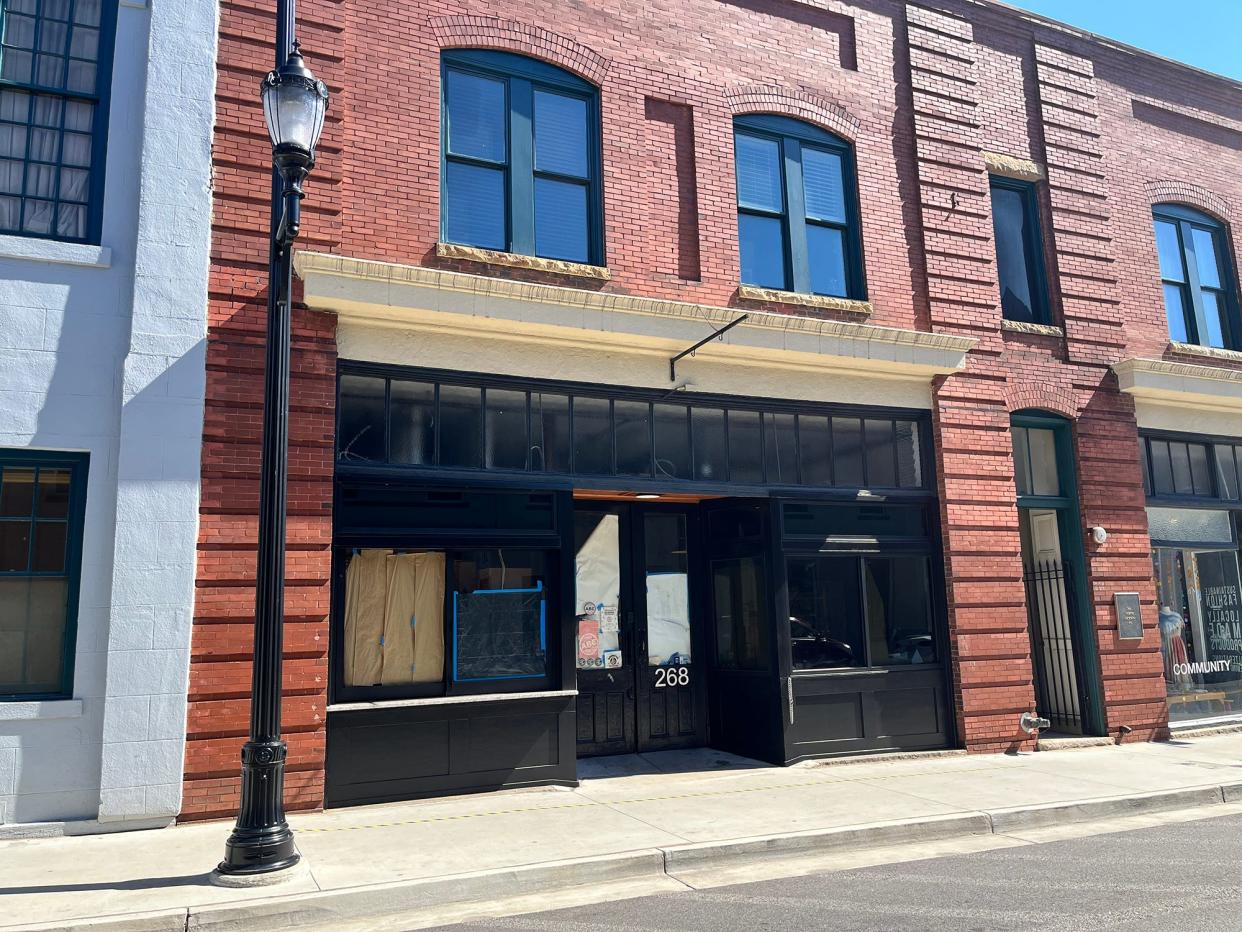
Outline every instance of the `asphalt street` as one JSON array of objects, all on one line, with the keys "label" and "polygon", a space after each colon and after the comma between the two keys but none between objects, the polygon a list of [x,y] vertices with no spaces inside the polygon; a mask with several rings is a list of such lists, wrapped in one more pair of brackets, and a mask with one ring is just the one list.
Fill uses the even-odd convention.
[{"label": "asphalt street", "polygon": [[971,854],[611,902],[501,919],[488,918],[440,928],[444,931],[527,930],[534,932],[605,932],[639,930],[646,932],[786,932],[889,932],[893,930],[1123,930],[1129,932],[1242,930],[1242,815]]}]

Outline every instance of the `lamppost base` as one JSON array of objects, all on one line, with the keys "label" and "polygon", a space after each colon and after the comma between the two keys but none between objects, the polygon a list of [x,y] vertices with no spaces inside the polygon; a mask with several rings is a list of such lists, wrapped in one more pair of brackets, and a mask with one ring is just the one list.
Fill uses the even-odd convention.
[{"label": "lamppost base", "polygon": [[272,867],[261,872],[233,872],[224,861],[209,875],[209,882],[215,886],[239,889],[292,884],[310,878],[309,864],[295,852],[291,860],[278,867]]}]

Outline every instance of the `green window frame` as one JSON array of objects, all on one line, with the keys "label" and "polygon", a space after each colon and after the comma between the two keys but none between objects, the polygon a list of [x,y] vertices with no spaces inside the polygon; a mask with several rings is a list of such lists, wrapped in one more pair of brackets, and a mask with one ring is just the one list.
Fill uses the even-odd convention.
[{"label": "green window frame", "polygon": [[72,695],[88,459],[88,453],[0,450],[0,701],[68,698]]},{"label": "green window frame", "polygon": [[[735,160],[741,281],[745,285],[865,301],[866,297],[854,153],[850,142],[806,122],[762,113],[734,119]],[[831,183],[831,174],[838,174],[836,191]],[[753,196],[761,190],[768,199]],[[764,159],[765,150],[773,159]]]},{"label": "green window frame", "polygon": [[[1036,187],[1034,183],[997,176],[989,176],[989,185],[993,218],[994,242],[996,247],[998,281],[1001,291],[1002,317],[1007,320],[1043,324],[1051,323]],[[1001,199],[1017,199],[1022,216],[1016,244],[1011,229],[1007,229],[1000,215]],[[1025,302],[1005,284],[1015,282],[1026,287],[1027,297]]]},{"label": "green window frame", "polygon": [[1153,207],[1153,225],[1169,335],[1172,341],[1229,349],[1241,349],[1237,294],[1233,273],[1232,252],[1224,225],[1202,212],[1181,205],[1161,204]]},{"label": "green window frame", "polygon": [[0,0],[0,233],[72,242],[99,243],[101,238],[108,114],[117,7],[114,0]]},{"label": "green window frame", "polygon": [[[505,52],[466,49],[443,52],[441,63],[441,238],[443,242],[594,265],[604,264],[599,101],[598,89],[586,81],[551,64]],[[581,130],[581,146],[573,143],[574,124]]]}]

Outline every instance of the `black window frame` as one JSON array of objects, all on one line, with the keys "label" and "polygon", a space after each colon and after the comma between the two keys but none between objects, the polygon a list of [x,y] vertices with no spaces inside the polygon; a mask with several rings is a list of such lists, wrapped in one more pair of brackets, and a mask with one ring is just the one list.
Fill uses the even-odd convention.
[{"label": "black window frame", "polygon": [[[775,290],[806,294],[821,294],[812,290],[806,231],[807,224],[842,230],[846,284],[846,294],[823,296],[862,301],[868,300],[861,229],[859,195],[854,147],[848,140],[801,120],[770,114],[754,114],[735,117],[733,124],[735,147],[738,134],[776,141],[781,155],[781,179],[783,190],[783,210],[779,213],[741,205],[735,190],[737,215],[763,216],[780,220],[784,249],[784,287]],[[802,178],[802,149],[805,145],[830,152],[841,158],[845,224],[807,216]],[[742,281],[743,285],[765,286]],[[740,258],[741,243],[739,230],[738,244]]]},{"label": "black window frame", "polygon": [[[1231,239],[1226,225],[1202,211],[1184,205],[1165,203],[1152,206],[1153,241],[1157,257],[1157,271],[1162,288],[1161,299],[1167,322],[1168,308],[1162,292],[1165,286],[1178,287],[1182,297],[1186,343],[1202,346],[1210,346],[1202,336],[1208,330],[1201,291],[1206,290],[1216,293],[1222,310],[1222,349],[1242,349],[1242,323],[1239,316],[1239,305]],[[1179,281],[1165,279],[1159,261],[1159,250],[1155,232],[1157,222],[1172,223],[1177,232],[1183,279]],[[1220,276],[1220,288],[1201,284],[1192,232],[1195,228],[1207,232],[1211,239]]]},{"label": "black window frame", "polygon": [[[17,196],[21,203],[18,229],[0,228],[0,234],[61,242],[100,245],[102,234],[111,89],[119,4],[114,0],[102,0],[98,30],[95,90],[90,93],[70,89],[66,86],[50,87],[37,82],[33,61],[30,81],[21,82],[0,77],[0,89],[19,91],[30,94],[32,112],[36,96],[57,97],[62,102],[59,128],[63,135],[65,103],[80,101],[94,105],[91,132],[90,176],[86,204],[85,235],[79,238],[57,234],[58,217],[53,218],[51,232],[43,233],[23,230],[27,197],[24,191]],[[61,202],[59,194],[61,173],[66,167],[60,160],[63,153],[63,138],[58,143],[57,159],[55,163],[57,179],[50,202],[58,207]],[[10,12],[5,3],[0,3],[0,34],[5,30],[5,19]],[[37,13],[21,14],[36,16],[36,48],[42,21],[41,8],[36,6]],[[23,160],[23,178],[29,169],[30,153],[28,140]],[[67,41],[65,55],[66,69],[70,60],[71,50]],[[70,4],[68,23],[73,24],[75,11]],[[33,114],[25,126],[33,127]]]},{"label": "black window frame", "polygon": [[[62,646],[61,681],[57,690],[37,692],[13,692],[0,682],[0,702],[21,702],[69,699],[73,696],[81,574],[89,454],[30,450],[0,449],[0,482],[5,468],[38,469],[44,468],[70,471],[69,500],[64,521],[67,527],[64,573],[27,570],[23,571],[0,571],[0,578],[53,577],[64,576],[66,580],[64,627]],[[38,523],[37,504],[32,504],[31,523]],[[32,534],[29,546],[33,551],[35,538]],[[15,517],[1,520],[22,520]]]},{"label": "black window frame", "polygon": [[[551,64],[509,52],[473,49],[446,50],[441,54],[440,242],[478,247],[448,238],[448,164],[464,164],[504,170],[504,252],[537,257],[535,224],[535,183],[540,177],[587,187],[587,265],[605,265],[599,88],[565,70]],[[448,73],[454,71],[502,81],[505,86],[505,106],[508,119],[505,129],[506,154],[504,163],[449,153]],[[533,95],[537,89],[578,98],[586,103],[587,180],[535,168]],[[563,257],[542,257],[564,261]]]},{"label": "black window frame", "polygon": [[[857,496],[864,489],[890,499],[934,496],[936,486],[934,456],[927,410],[829,405],[808,402],[689,393],[668,394],[653,390],[431,370],[343,360],[339,361],[335,466],[338,473],[375,474],[385,471],[503,482],[518,479],[527,486],[614,488],[619,480],[630,486],[694,490],[718,489],[760,495],[772,489],[787,488],[802,496],[821,492],[830,496]],[[440,414],[433,415],[432,462],[423,464],[392,462],[392,383],[412,380],[434,386],[433,403],[437,404],[444,386],[464,386],[480,388],[480,410],[486,412],[488,390],[525,391],[527,400],[526,432],[531,445],[524,468],[440,465]],[[696,446],[691,414],[693,410],[722,412],[723,470],[711,479],[694,476],[679,478],[657,475],[656,405],[686,408],[687,452],[693,470]],[[342,379],[356,377],[385,380],[380,393],[384,399],[383,460],[356,461],[340,457],[342,406],[339,402]],[[568,469],[561,471],[537,469],[533,430],[535,397],[541,395],[564,397],[568,400]],[[604,471],[578,472],[573,413],[580,398],[606,404],[609,440],[601,451],[609,465]],[[620,470],[616,453],[616,402],[636,401],[647,406],[649,468],[643,473]],[[759,459],[760,481],[733,481],[731,474],[737,460],[730,453],[732,415],[748,416],[758,412],[764,453]],[[803,451],[810,422],[827,424],[826,482],[810,482],[804,474]],[[768,452],[777,415],[787,417],[793,456],[792,475],[773,480]],[[857,482],[838,483],[837,420],[857,424]],[[872,423],[883,426],[892,463],[883,463],[883,473],[894,475],[895,486],[874,484],[868,446]],[[918,484],[902,483],[903,456],[897,429],[900,424],[909,428]],[[487,417],[479,420],[478,449],[486,451]]]},{"label": "black window frame", "polygon": [[989,194],[993,219],[994,247],[995,249],[995,213],[994,192],[998,189],[1016,192],[1021,198],[1023,214],[1022,230],[1024,263],[1028,289],[1032,302],[1032,321],[1027,321],[1005,314],[1003,287],[1001,283],[1000,254],[996,251],[998,291],[1000,290],[1002,317],[1007,320],[1046,325],[1052,324],[1052,318],[1044,253],[1044,243],[1040,219],[1038,188],[1036,182],[989,174]]}]

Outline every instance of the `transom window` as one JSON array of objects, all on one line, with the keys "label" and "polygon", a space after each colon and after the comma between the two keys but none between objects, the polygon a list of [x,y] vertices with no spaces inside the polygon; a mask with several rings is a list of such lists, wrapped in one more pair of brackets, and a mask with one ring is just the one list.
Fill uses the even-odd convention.
[{"label": "transom window", "polygon": [[466,50],[443,54],[442,239],[447,242],[581,263],[602,262],[597,92],[590,84],[554,66],[510,53]]},{"label": "transom window", "polygon": [[0,43],[0,232],[77,241],[98,240],[105,140],[106,108],[103,103],[110,78],[111,43],[116,4],[97,0],[2,0],[3,31]]},{"label": "transom window", "polygon": [[1192,209],[1175,205],[1158,205],[1153,212],[1155,234],[1169,335],[1173,341],[1222,348],[1237,348],[1236,315],[1236,297],[1230,277],[1225,231],[1221,225],[1206,215]]},{"label": "transom window", "polygon": [[72,668],[86,468],[86,455],[0,451],[0,698],[53,698],[72,694]]},{"label": "transom window", "polygon": [[853,157],[849,143],[808,123],[772,115],[756,115],[735,119],[735,160],[742,283],[767,288],[855,299],[865,298],[856,204]]},{"label": "transom window", "polygon": [[495,384],[437,381],[343,372],[339,382],[337,460],[345,466],[376,464],[590,476],[613,476],[708,483],[826,486],[849,488],[924,489],[928,481],[922,462],[922,423],[912,417],[813,410],[784,410],[761,403],[726,405],[707,399],[689,401],[665,395],[629,393],[612,396],[551,384]]},{"label": "transom window", "polygon": [[1003,319],[1020,322],[1049,323],[1049,317],[1035,186],[1031,183],[994,176],[989,181],[1002,313]]}]

